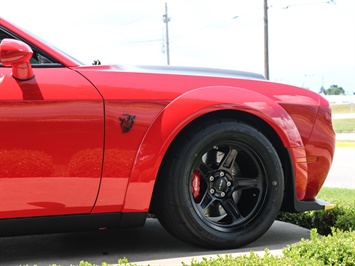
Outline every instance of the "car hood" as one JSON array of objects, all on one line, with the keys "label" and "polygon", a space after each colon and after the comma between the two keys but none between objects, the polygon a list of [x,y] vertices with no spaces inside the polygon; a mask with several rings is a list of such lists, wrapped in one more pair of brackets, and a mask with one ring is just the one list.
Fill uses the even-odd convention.
[{"label": "car hood", "polygon": [[195,67],[173,66],[140,66],[118,65],[114,66],[118,68],[126,71],[137,72],[151,73],[170,74],[195,75],[200,76],[223,77],[236,78],[245,78],[250,79],[265,80],[264,76],[260,74],[256,73],[242,71],[222,69],[210,68]]},{"label": "car hood", "polygon": [[[319,104],[327,106],[329,104],[322,97],[314,92],[297,87],[289,85],[272,82],[265,79],[263,75],[254,73],[241,71],[220,69],[192,67],[172,66],[150,66],[120,65],[103,65],[81,66],[72,68],[80,73],[93,83],[101,93],[108,88],[112,94],[115,89],[119,90],[119,99],[132,99],[132,90],[139,91],[139,93],[134,95],[140,98],[149,99],[159,97],[163,99],[173,99],[189,91],[199,88],[215,86],[215,87],[226,86],[247,89],[263,95],[280,104],[290,104],[311,105],[318,106]],[[122,94],[127,90],[127,96]],[[177,79],[179,75],[183,79]],[[111,97],[117,97],[113,93]]]}]

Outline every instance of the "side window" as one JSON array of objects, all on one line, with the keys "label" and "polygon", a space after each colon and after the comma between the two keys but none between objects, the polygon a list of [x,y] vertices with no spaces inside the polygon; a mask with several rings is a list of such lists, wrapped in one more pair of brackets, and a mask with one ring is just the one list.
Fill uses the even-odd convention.
[{"label": "side window", "polygon": [[[52,64],[56,62],[53,62],[44,55],[42,54],[38,51],[35,48],[31,47],[33,51],[33,55],[30,61],[31,65],[35,67],[38,66]],[[3,39],[7,38],[14,39],[18,39],[13,36],[0,29],[0,43]],[[2,66],[2,65],[0,61],[0,66]]]},{"label": "side window", "polygon": [[[0,44],[2,40],[6,38],[13,38],[11,36],[4,32],[0,29]],[[2,67],[2,63],[0,61],[0,67]]]},{"label": "side window", "polygon": [[9,38],[13,38],[11,36],[1,30],[0,31],[0,41],[1,43],[2,39]]}]

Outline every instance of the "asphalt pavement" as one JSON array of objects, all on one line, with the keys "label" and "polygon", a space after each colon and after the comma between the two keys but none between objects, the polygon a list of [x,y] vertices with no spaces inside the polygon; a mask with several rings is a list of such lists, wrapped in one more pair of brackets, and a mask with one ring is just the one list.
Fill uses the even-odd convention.
[{"label": "asphalt pavement", "polygon": [[329,187],[348,188],[355,189],[355,146],[349,147],[344,147],[336,147],[332,165],[327,177],[326,182],[325,180],[324,186]]},{"label": "asphalt pavement", "polygon": [[286,245],[298,242],[302,238],[309,238],[309,230],[290,224],[276,221],[266,233],[266,234],[251,244],[240,249],[228,250],[210,250],[201,248],[187,244],[178,240],[165,231],[156,219],[148,219],[145,226],[140,228],[75,233],[39,235],[29,236],[0,238],[0,266],[31,265],[46,266],[54,264],[63,266],[68,265],[78,265],[81,260],[87,261],[93,264],[101,265],[101,262],[117,263],[118,259],[126,257],[130,262],[140,265],[182,265],[181,262],[190,263],[193,258],[200,260],[204,257],[208,258],[217,256],[215,254],[233,254],[237,255],[244,254],[248,254],[252,250],[258,253],[263,253],[266,247],[274,254],[282,254],[282,250]]}]

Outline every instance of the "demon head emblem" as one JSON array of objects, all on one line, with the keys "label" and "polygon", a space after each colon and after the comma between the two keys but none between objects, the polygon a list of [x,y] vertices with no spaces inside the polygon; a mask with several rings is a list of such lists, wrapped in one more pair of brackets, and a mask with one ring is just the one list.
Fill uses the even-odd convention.
[{"label": "demon head emblem", "polygon": [[120,117],[119,118],[121,123],[120,124],[122,129],[122,133],[126,133],[130,131],[130,130],[133,126],[135,118],[135,115],[125,114],[124,114]]}]

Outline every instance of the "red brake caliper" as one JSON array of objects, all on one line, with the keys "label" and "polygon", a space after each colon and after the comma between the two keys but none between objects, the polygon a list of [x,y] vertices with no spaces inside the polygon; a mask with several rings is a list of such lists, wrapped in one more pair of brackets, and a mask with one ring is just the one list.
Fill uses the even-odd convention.
[{"label": "red brake caliper", "polygon": [[198,171],[194,171],[192,177],[192,191],[194,199],[198,199],[200,195],[200,185],[201,179],[200,175]]}]

